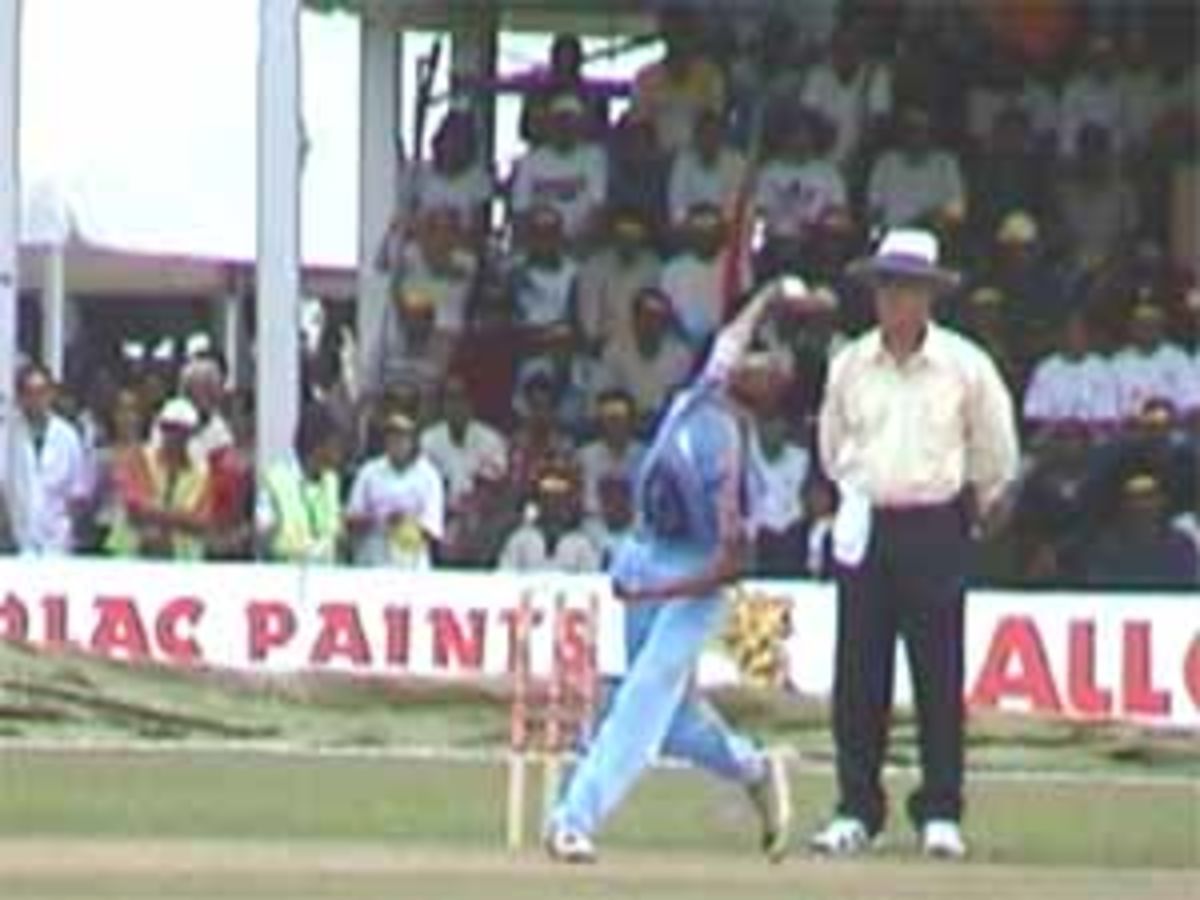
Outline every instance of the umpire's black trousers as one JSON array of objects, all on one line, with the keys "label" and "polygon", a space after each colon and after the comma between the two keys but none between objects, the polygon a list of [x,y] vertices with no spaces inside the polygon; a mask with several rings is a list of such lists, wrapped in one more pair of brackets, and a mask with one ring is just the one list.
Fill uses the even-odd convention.
[{"label": "umpire's black trousers", "polygon": [[956,502],[930,506],[873,510],[871,538],[865,558],[858,567],[837,567],[838,616],[833,721],[840,795],[838,814],[860,819],[872,835],[883,828],[888,810],[880,776],[887,745],[892,700],[896,637],[903,635],[912,677],[919,728],[922,783],[909,800],[908,813],[916,827],[931,819],[959,820],[962,812],[963,747],[963,663],[965,582],[971,554],[971,544],[963,504]]}]

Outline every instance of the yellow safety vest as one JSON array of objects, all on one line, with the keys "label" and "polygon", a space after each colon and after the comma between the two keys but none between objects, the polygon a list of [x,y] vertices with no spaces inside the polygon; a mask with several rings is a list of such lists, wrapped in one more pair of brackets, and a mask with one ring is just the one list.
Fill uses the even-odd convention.
[{"label": "yellow safety vest", "polygon": [[[148,489],[158,505],[167,509],[184,512],[194,512],[203,504],[209,481],[207,465],[191,464],[179,472],[172,483],[156,449],[147,447],[141,450],[141,470],[139,474],[146,479]],[[141,535],[129,520],[127,509],[119,507],[105,545],[108,552],[116,556],[132,557],[142,555]],[[202,538],[176,532],[172,535],[170,558],[180,560],[197,560],[204,557],[204,543]]]},{"label": "yellow safety vest", "polygon": [[272,465],[266,476],[266,490],[275,515],[275,525],[268,549],[272,560],[336,563],[338,544],[342,529],[342,514],[339,479],[336,472],[326,471],[316,483],[309,481],[298,463],[289,462]]}]

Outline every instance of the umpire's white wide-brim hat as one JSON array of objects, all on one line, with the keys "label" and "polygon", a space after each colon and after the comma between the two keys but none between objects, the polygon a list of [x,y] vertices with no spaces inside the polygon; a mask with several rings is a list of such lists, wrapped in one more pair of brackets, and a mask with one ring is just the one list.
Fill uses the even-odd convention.
[{"label": "umpire's white wide-brim hat", "polygon": [[941,266],[939,262],[940,251],[938,239],[933,233],[919,229],[894,229],[887,232],[873,255],[853,262],[849,265],[847,271],[852,276],[870,280],[892,277],[926,281],[942,289],[952,289],[960,283],[961,277],[958,272]]}]

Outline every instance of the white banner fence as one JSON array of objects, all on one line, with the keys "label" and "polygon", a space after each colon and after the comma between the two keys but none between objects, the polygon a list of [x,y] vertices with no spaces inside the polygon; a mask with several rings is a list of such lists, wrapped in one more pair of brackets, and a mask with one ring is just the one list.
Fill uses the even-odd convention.
[{"label": "white banner fence", "polygon": [[[611,598],[604,578],[463,572],[401,573],[384,569],[312,568],[255,564],[169,564],[72,559],[52,560],[0,559],[0,637],[43,647],[66,646],[111,659],[269,674],[336,672],[375,677],[484,678],[508,674],[513,663],[515,616],[521,597],[527,594],[544,617],[560,595],[568,604],[566,659],[581,659],[586,649],[586,611],[592,597],[600,597],[599,662],[602,673],[619,676],[624,664],[622,606]],[[976,591],[969,595],[965,689],[971,707],[1078,719],[1200,729],[1200,597],[1174,594],[1031,593]],[[792,606],[793,634],[788,643],[790,683],[800,693],[822,699],[831,693],[836,612],[830,585],[799,581],[749,582],[741,589],[757,596],[786,599]],[[700,663],[700,684],[710,687],[737,684],[738,670],[715,642]],[[549,667],[551,630],[544,618],[534,625],[534,670]],[[909,683],[901,652],[896,701],[909,702]]]}]

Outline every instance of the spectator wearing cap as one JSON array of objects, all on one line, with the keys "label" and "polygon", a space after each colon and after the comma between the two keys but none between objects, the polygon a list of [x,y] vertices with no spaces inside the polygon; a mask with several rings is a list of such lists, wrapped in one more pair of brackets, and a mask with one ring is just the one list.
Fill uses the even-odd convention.
[{"label": "spectator wearing cap", "polygon": [[819,419],[821,467],[837,485],[840,499],[833,537],[837,574],[838,635],[835,653],[834,718],[839,794],[835,816],[810,842],[817,851],[832,854],[864,853],[885,824],[887,806],[881,778],[891,702],[895,642],[902,635],[910,658],[920,730],[922,782],[909,799],[908,811],[926,854],[959,858],[968,851],[961,830],[963,769],[965,592],[973,531],[993,532],[1006,515],[1009,490],[1017,475],[1019,454],[1012,400],[994,363],[978,345],[934,323],[931,312],[936,295],[958,285],[959,276],[938,264],[938,242],[930,232],[902,229],[888,232],[874,255],[850,269],[874,286],[878,327],[849,343],[832,362]]},{"label": "spectator wearing cap", "polygon": [[419,286],[401,285],[394,290],[378,331],[362,337],[363,368],[362,393],[366,400],[378,399],[391,391],[402,388],[414,389],[424,404],[434,395],[448,368],[452,347],[446,336],[437,332],[435,298]]},{"label": "spectator wearing cap", "polygon": [[833,159],[849,177],[859,165],[857,160],[866,154],[882,121],[892,113],[892,80],[890,67],[882,61],[870,59],[865,52],[860,31],[854,26],[846,26],[835,33],[830,46],[828,59],[812,68],[803,90],[801,102],[821,113],[834,127],[836,136],[832,153]]},{"label": "spectator wearing cap", "polygon": [[422,452],[438,469],[445,483],[448,518],[452,518],[468,500],[481,474],[486,468],[498,466],[501,474],[505,473],[508,451],[506,441],[502,434],[475,416],[470,397],[462,377],[451,375],[442,387],[440,407],[441,418],[422,432],[420,441]]},{"label": "spectator wearing cap", "polygon": [[10,450],[11,456],[5,493],[12,532],[18,552],[28,556],[67,555],[75,549],[75,520],[84,510],[89,499],[89,486],[82,442],[76,428],[54,410],[55,388],[49,373],[37,363],[27,363],[16,374],[17,415]]},{"label": "spectator wearing cap", "polygon": [[191,402],[199,417],[199,423],[189,442],[189,452],[194,462],[211,462],[214,454],[234,446],[234,434],[222,409],[226,398],[226,378],[224,368],[218,360],[209,356],[199,356],[187,361],[180,375],[180,392]]},{"label": "spectator wearing cap", "polygon": [[1166,510],[1166,500],[1161,484],[1153,474],[1142,472],[1129,477],[1122,483],[1120,508],[1116,520],[1096,541],[1088,556],[1088,582],[1094,586],[1148,589],[1177,588],[1194,588],[1200,584],[1196,548],[1186,536],[1170,526]]},{"label": "spectator wearing cap", "polygon": [[746,163],[743,155],[727,143],[724,120],[720,111],[703,110],[697,120],[694,141],[674,156],[668,188],[670,221],[673,226],[681,224],[692,207],[699,204],[713,205],[728,215],[732,215],[746,172]]},{"label": "spectator wearing cap", "polygon": [[705,110],[721,114],[725,109],[726,92],[724,78],[719,67],[705,54],[702,42],[702,24],[695,11],[676,7],[664,13],[660,19],[660,30],[665,46],[664,58],[644,67],[635,75],[631,111],[633,116],[652,125],[658,146],[668,155],[674,155],[692,143],[697,123]]},{"label": "spectator wearing cap", "polygon": [[1118,56],[1112,39],[1098,34],[1088,42],[1079,71],[1067,81],[1062,90],[1059,117],[1059,152],[1064,159],[1075,156],[1083,150],[1082,133],[1087,126],[1099,127],[1110,135],[1115,149],[1119,149],[1123,144],[1122,88]]},{"label": "spectator wearing cap", "polygon": [[645,451],[644,445],[636,438],[637,421],[636,408],[632,397],[624,391],[609,388],[598,395],[595,409],[596,439],[583,446],[579,452],[579,463],[582,476],[582,498],[584,515],[597,516],[600,512],[600,483],[607,478],[620,477],[632,483]]},{"label": "spectator wearing cap", "polygon": [[209,464],[204,459],[196,460],[189,449],[191,440],[201,421],[195,406],[187,398],[177,397],[166,402],[155,419],[153,436],[138,452],[125,458],[115,475],[117,504],[116,514],[105,547],[112,555],[191,560],[202,559],[212,523]]},{"label": "spectator wearing cap", "polygon": [[840,170],[819,151],[819,133],[823,127],[818,114],[810,110],[801,110],[789,116],[779,135],[778,144],[758,173],[754,195],[755,212],[762,224],[764,241],[757,270],[760,278],[797,270],[809,271],[810,251],[814,234],[830,210],[846,208],[848,201],[846,184]]},{"label": "spectator wearing cap", "polygon": [[442,478],[433,464],[421,453],[415,419],[402,413],[393,413],[383,422],[384,436],[383,453],[365,462],[354,480],[345,512],[345,524],[354,544],[354,561],[361,565],[388,566],[412,570],[426,570],[432,566],[434,547],[443,539],[445,531],[445,495]]},{"label": "spectator wearing cap", "polygon": [[1116,370],[1111,360],[1094,351],[1088,318],[1078,311],[1069,317],[1060,332],[1058,350],[1035,363],[1023,400],[1023,415],[1026,424],[1035,435],[1068,423],[1080,423],[1092,435],[1109,433],[1122,419]]},{"label": "spectator wearing cap", "polygon": [[255,532],[268,560],[331,564],[338,560],[344,531],[340,469],[344,450],[335,421],[325,409],[314,405],[302,410],[295,437],[293,456],[270,466],[258,494],[255,512]]},{"label": "spectator wearing cap", "polygon": [[1085,273],[1094,271],[1118,257],[1128,246],[1139,225],[1140,216],[1135,192],[1119,165],[1111,131],[1089,122],[1078,131],[1078,151],[1055,183],[1057,189],[1053,201],[1066,246],[1076,268]]},{"label": "spectator wearing cap", "polygon": [[804,520],[803,490],[810,476],[811,460],[808,450],[790,438],[788,422],[779,408],[760,414],[751,435],[749,453],[751,469],[761,486],[760,498],[755,511],[755,568],[761,575],[798,574],[797,566],[802,564],[802,555],[797,554],[795,542],[791,537]]},{"label": "spectator wearing cap", "polygon": [[952,150],[935,144],[929,113],[921,109],[908,106],[900,115],[897,147],[884,152],[872,166],[867,188],[867,203],[871,220],[890,228],[909,225],[929,225],[961,221],[967,210],[967,195],[959,160]]},{"label": "spectator wearing cap", "polygon": [[544,130],[545,142],[535,146],[515,162],[511,192],[511,206],[518,219],[518,232],[522,222],[535,207],[548,206],[556,210],[562,218],[564,234],[574,244],[591,233],[606,197],[607,163],[599,147],[583,140],[584,110],[578,97],[571,93],[559,94],[549,102]]},{"label": "spectator wearing cap", "polygon": [[634,297],[644,288],[657,285],[661,276],[661,261],[652,246],[650,228],[638,210],[631,208],[613,208],[608,212],[606,240],[586,258],[580,269],[578,280],[578,308],[581,331],[589,353],[596,359],[616,343],[626,347],[632,345]]},{"label": "spectator wearing cap", "polygon": [[726,254],[735,251],[730,242],[728,222],[716,206],[701,204],[689,210],[680,230],[679,249],[663,267],[660,288],[671,301],[674,317],[690,347],[697,352],[703,349],[724,321],[727,305],[727,268],[730,263]]},{"label": "spectator wearing cap", "polygon": [[640,424],[645,425],[656,416],[670,393],[686,381],[694,361],[694,354],[679,335],[670,299],[657,287],[648,287],[638,292],[633,299],[633,336],[630,342],[614,342],[606,345],[602,358],[602,385],[626,392],[634,400]]},{"label": "spectator wearing cap", "polygon": [[1118,396],[1118,411],[1122,421],[1135,417],[1148,401],[1160,400],[1169,404],[1175,414],[1182,414],[1196,405],[1200,386],[1196,384],[1194,369],[1184,349],[1166,339],[1166,315],[1161,306],[1147,302],[1139,302],[1130,312],[1127,332],[1128,344],[1113,357]]},{"label": "spectator wearing cap", "polygon": [[501,552],[497,568],[509,571],[549,571],[569,573],[599,572],[601,563],[600,554],[583,529],[578,485],[571,470],[548,466],[534,480],[534,502],[527,520],[512,533]]}]

